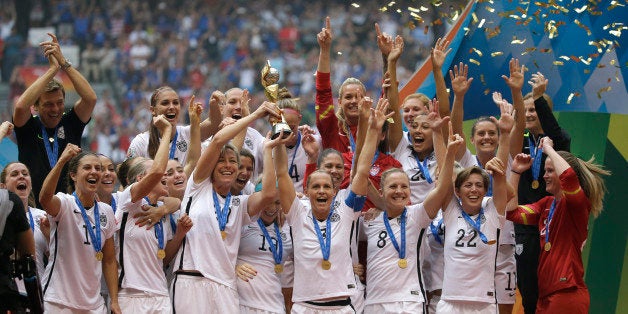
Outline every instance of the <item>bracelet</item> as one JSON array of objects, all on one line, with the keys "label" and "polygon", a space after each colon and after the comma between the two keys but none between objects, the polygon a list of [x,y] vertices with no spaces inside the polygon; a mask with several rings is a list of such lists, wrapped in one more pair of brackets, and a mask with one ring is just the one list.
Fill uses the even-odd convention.
[{"label": "bracelet", "polygon": [[519,175],[523,174],[521,173],[511,169],[511,172],[515,173]]}]

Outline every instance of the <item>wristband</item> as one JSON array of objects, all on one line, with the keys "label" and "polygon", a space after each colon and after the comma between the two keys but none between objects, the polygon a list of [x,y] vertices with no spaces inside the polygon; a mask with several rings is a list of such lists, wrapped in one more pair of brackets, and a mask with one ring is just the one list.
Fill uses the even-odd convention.
[{"label": "wristband", "polygon": [[511,172],[515,173],[519,175],[523,174],[521,173],[511,169]]}]

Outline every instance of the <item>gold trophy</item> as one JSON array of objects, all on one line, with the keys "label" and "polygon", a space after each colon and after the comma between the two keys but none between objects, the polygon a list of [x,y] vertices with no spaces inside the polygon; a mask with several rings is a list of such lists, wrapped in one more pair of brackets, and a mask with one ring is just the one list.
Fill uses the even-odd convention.
[{"label": "gold trophy", "polygon": [[[267,61],[261,72],[261,82],[264,87],[264,91],[267,98],[270,102],[276,103],[278,99],[279,84],[277,84],[280,76],[278,70],[270,66],[270,61]],[[283,112],[281,115],[281,121],[273,123],[271,133],[271,138],[274,139],[280,135],[283,130],[283,138],[287,137],[293,132],[289,126],[286,122]]]}]

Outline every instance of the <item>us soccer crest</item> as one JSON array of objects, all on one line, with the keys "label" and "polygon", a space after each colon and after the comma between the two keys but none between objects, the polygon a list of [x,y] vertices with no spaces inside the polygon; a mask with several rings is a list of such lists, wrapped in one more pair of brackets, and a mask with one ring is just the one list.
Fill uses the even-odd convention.
[{"label": "us soccer crest", "polygon": [[65,139],[65,136],[64,127],[62,126],[58,128],[57,133],[57,137],[60,139]]},{"label": "us soccer crest", "polygon": [[340,215],[336,212],[335,212],[331,215],[330,220],[332,222],[338,222],[340,219]]},{"label": "us soccer crest", "polygon": [[107,221],[107,216],[103,214],[102,213],[99,217],[101,226],[104,227],[106,227],[107,223],[108,219]]},{"label": "us soccer crest", "polygon": [[370,173],[371,176],[375,176],[376,175],[380,172],[380,168],[379,165],[374,164],[371,168],[369,173]]},{"label": "us soccer crest", "polygon": [[178,150],[182,152],[186,152],[188,148],[187,142],[184,140],[179,140],[176,145]]}]

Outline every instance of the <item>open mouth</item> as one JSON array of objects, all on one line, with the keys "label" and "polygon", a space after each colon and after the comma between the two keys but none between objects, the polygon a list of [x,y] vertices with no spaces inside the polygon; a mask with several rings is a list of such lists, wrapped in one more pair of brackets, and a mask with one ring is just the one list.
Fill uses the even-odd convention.
[{"label": "open mouth", "polygon": [[185,182],[182,180],[178,180],[174,181],[173,185],[177,186],[180,185],[181,185]]},{"label": "open mouth", "polygon": [[93,178],[89,178],[88,180],[87,178],[87,182],[91,184],[96,184],[98,182],[97,179]]},{"label": "open mouth", "polygon": [[176,118],[176,114],[174,113],[166,113],[165,116],[167,119],[171,120]]},{"label": "open mouth", "polygon": [[103,184],[107,184],[105,185],[113,184],[113,180],[109,179],[105,179],[100,182]]},{"label": "open mouth", "polygon": [[320,205],[323,205],[327,203],[327,198],[316,198],[316,203]]},{"label": "open mouth", "polygon": [[414,143],[417,144],[421,144],[426,140],[421,136],[415,136],[414,138],[413,136]]},{"label": "open mouth", "polygon": [[27,184],[23,182],[21,182],[17,184],[16,189],[22,191],[27,189]]},{"label": "open mouth", "polygon": [[233,114],[232,117],[233,119],[238,120],[243,117],[242,116],[241,114]]}]

